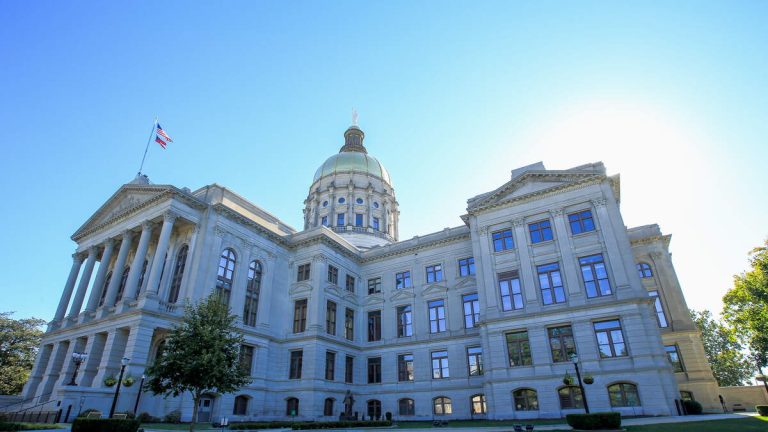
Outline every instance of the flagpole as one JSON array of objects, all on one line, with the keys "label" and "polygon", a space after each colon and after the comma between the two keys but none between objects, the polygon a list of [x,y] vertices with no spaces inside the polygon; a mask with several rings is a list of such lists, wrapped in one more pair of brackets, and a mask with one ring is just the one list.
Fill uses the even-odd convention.
[{"label": "flagpole", "polygon": [[141,175],[141,173],[150,144],[152,140],[152,137],[155,133],[158,121],[158,117],[156,116],[154,120],[153,126],[150,134],[148,140],[142,159],[140,167],[138,172],[137,175]]}]

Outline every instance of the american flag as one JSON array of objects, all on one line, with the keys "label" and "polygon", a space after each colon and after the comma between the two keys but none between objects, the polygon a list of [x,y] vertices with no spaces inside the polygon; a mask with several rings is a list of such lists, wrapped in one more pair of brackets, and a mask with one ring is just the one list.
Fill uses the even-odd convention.
[{"label": "american flag", "polygon": [[156,135],[155,141],[164,149],[165,149],[167,145],[168,144],[159,137],[161,136]]},{"label": "american flag", "polygon": [[173,142],[173,141],[166,133],[162,128],[158,122],[156,130],[157,130],[157,134],[158,134],[163,137],[169,142]]}]

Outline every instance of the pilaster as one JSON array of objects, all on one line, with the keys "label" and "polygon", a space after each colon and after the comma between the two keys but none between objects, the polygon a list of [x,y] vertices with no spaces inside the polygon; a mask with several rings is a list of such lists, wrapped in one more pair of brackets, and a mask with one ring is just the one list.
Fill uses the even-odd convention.
[{"label": "pilaster", "polygon": [[518,251],[518,256],[520,264],[520,275],[522,284],[522,288],[525,298],[526,309],[530,306],[534,309],[538,309],[539,303],[537,293],[537,286],[530,254],[530,248],[527,247],[527,234],[525,228],[525,220],[521,218],[513,221],[514,229],[514,239],[516,247]]},{"label": "pilaster", "polygon": [[549,210],[554,224],[554,232],[561,258],[561,263],[564,274],[564,279],[568,295],[567,303],[572,304],[572,298],[585,297],[579,281],[578,270],[576,266],[576,258],[571,247],[570,238],[564,217],[564,210],[560,207],[559,209]]},{"label": "pilaster", "polygon": [[120,360],[124,355],[129,333],[128,328],[118,328],[109,332],[107,336],[99,366],[93,381],[95,387],[100,387],[103,381],[107,376],[114,375],[116,378],[120,368]]}]

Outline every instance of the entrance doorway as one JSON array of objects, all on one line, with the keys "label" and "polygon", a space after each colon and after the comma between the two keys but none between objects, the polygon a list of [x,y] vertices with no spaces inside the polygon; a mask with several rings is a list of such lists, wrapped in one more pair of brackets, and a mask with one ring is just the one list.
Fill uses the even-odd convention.
[{"label": "entrance doorway", "polygon": [[200,402],[198,410],[198,422],[204,423],[211,421],[211,416],[213,405],[213,397],[209,396],[202,396]]}]

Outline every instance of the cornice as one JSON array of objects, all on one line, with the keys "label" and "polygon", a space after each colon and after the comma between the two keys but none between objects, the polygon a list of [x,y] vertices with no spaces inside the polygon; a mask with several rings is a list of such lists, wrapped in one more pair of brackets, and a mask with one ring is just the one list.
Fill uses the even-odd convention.
[{"label": "cornice", "polygon": [[[378,255],[366,257],[364,254],[361,260],[362,263],[370,263],[395,256],[413,253],[414,252],[442,245],[454,243],[465,240],[468,240],[472,237],[470,232],[465,232],[451,236],[416,244],[409,247],[399,248],[397,243],[387,246],[392,248],[392,250]],[[365,253],[374,253],[374,251],[369,251]],[[411,240],[407,240],[402,243],[410,241]]]},{"label": "cornice", "polygon": [[289,247],[288,241],[284,237],[279,235],[260,224],[240,214],[224,205],[219,203],[212,206],[213,210],[217,213],[227,217],[235,221],[236,222],[249,227],[262,234],[270,240],[282,246]]}]

